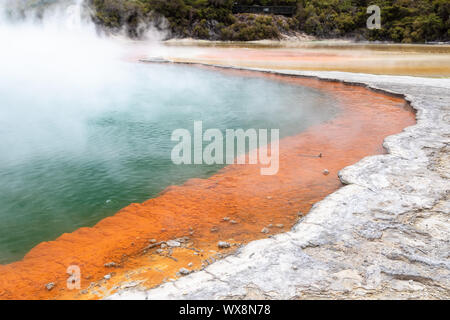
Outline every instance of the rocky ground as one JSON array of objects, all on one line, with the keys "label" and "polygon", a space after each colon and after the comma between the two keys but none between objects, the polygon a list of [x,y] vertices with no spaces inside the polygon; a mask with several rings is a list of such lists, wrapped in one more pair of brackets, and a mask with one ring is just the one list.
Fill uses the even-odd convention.
[{"label": "rocky ground", "polygon": [[337,72],[314,72],[282,71],[286,74],[315,77],[362,84],[377,89],[403,95],[417,111],[417,125],[407,128],[401,133],[387,138],[383,144],[390,154],[368,157],[340,172],[340,178],[345,186],[315,205],[308,214],[289,232],[266,239],[252,242],[235,253],[206,267],[202,270],[150,290],[126,289],[114,294],[110,299],[360,299],[450,299],[450,200],[450,80],[392,76],[378,76]]}]

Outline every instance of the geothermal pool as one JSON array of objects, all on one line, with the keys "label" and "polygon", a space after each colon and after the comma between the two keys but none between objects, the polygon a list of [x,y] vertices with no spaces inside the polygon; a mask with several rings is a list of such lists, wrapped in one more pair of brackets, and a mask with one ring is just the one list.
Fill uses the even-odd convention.
[{"label": "geothermal pool", "polygon": [[[0,299],[101,298],[116,286],[132,280],[143,281],[144,287],[153,287],[173,277],[182,266],[195,270],[248,242],[288,230],[316,203],[340,187],[339,170],[367,156],[384,153],[382,139],[414,123],[414,115],[401,98],[388,96],[355,86],[258,73],[175,65],[141,64],[129,61],[133,54],[120,42],[98,35],[91,23],[80,20],[81,0],[76,0],[75,5],[43,17],[43,22],[5,23],[0,13],[0,38],[6,44],[0,54]],[[194,121],[203,121],[203,129],[281,129],[279,173],[271,176],[261,176],[258,165],[174,165],[170,159],[172,148],[178,143],[170,140],[173,129],[193,129]],[[67,268],[73,265],[80,266],[82,274],[81,291],[66,288]],[[183,245],[168,252],[158,253],[149,243],[169,241],[182,237],[189,237]],[[229,250],[218,250],[217,241],[227,241],[233,245]],[[150,56],[156,56],[159,51],[150,46],[144,50]],[[47,283],[55,283],[54,290],[46,290]],[[109,282],[104,279],[105,274],[113,274]]]},{"label": "geothermal pool", "polygon": [[53,240],[61,234],[92,225],[131,203],[144,201],[155,196],[168,186],[180,184],[191,178],[205,178],[216,172],[223,165],[174,165],[170,157],[172,148],[177,144],[170,139],[173,129],[184,128],[193,131],[193,121],[202,120],[204,128],[232,129],[265,128],[279,128],[281,137],[297,134],[311,126],[335,117],[338,106],[333,98],[315,89],[263,78],[225,74],[217,71],[183,66],[133,64],[117,62],[122,74],[112,83],[107,79],[99,79],[107,84],[100,87],[75,84],[36,83],[38,78],[26,78],[26,74],[15,73],[17,82],[1,76],[0,97],[0,224],[0,264],[20,259],[34,246],[43,241]]},{"label": "geothermal pool", "polygon": [[[207,172],[210,177],[205,179],[191,179],[179,186],[172,186],[156,197],[143,202],[127,206],[110,217],[103,219],[92,228],[81,228],[71,233],[62,235],[54,241],[42,243],[32,249],[21,261],[0,266],[0,298],[17,299],[65,299],[69,298],[86,299],[100,298],[112,293],[114,289],[135,280],[148,289],[175,277],[181,267],[196,270],[233,250],[237,246],[287,230],[310,210],[311,206],[342,186],[337,174],[339,170],[369,155],[384,153],[382,142],[386,136],[393,134],[414,123],[414,115],[403,99],[372,92],[364,88],[310,79],[294,78],[250,72],[224,71],[217,69],[207,69],[217,77],[228,77],[233,76],[244,82],[267,81],[272,85],[280,85],[316,94],[319,100],[328,97],[336,108],[328,110],[335,115],[327,121],[318,121],[297,133],[288,133],[280,142],[280,171],[275,175],[263,176],[256,165],[237,165],[227,166],[215,173]],[[82,274],[81,290],[70,290],[66,288],[67,268],[72,265],[80,266]],[[166,241],[187,236],[187,241],[181,247],[159,252],[159,246],[153,246],[154,242]],[[232,244],[232,249],[218,250],[217,241],[227,241]],[[56,283],[56,290],[48,291],[45,286],[49,283]],[[106,273],[113,275],[109,282],[103,279]],[[323,152],[323,158],[309,156]],[[323,175],[324,168],[330,171],[329,175]],[[302,110],[299,103],[293,111]],[[115,263],[114,267],[106,267],[111,262]]]}]

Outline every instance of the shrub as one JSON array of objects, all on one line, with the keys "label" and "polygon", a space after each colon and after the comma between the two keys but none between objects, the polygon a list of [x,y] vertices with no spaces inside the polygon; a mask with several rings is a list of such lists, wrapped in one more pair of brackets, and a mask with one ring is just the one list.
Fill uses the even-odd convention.
[{"label": "shrub", "polygon": [[[279,38],[282,33],[301,31],[323,38],[338,37],[355,37],[372,40],[386,40],[401,42],[450,41],[450,0],[444,0],[253,0],[238,0],[239,4],[252,5],[297,5],[297,14],[291,18],[260,15],[232,15],[232,7],[235,0],[88,0],[95,9],[95,21],[99,24],[113,30],[125,28],[130,36],[139,37],[139,23],[160,16],[165,16],[172,35],[180,37],[190,36],[203,39],[252,40],[268,38]],[[382,10],[382,30],[367,30],[366,25],[367,16],[366,9],[371,4],[379,5]]]}]

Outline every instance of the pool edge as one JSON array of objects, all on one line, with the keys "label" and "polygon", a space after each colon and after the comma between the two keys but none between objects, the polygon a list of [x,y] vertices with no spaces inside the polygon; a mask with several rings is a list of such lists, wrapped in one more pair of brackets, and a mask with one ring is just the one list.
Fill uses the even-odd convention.
[{"label": "pool edge", "polygon": [[[450,96],[447,92],[450,87],[450,79],[435,79],[401,76],[384,76],[338,72],[309,72],[248,68],[202,64],[216,67],[312,78],[364,86],[370,89],[403,97],[416,111],[417,123],[385,139],[383,145],[389,153],[385,155],[369,156],[340,171],[339,177],[346,185],[315,205],[307,216],[294,226],[291,231],[270,238],[251,242],[234,254],[209,266],[204,270],[146,291],[124,290],[108,298],[113,299],[207,299],[236,298],[244,299],[257,298],[263,299],[342,298],[364,299],[383,298],[449,298],[450,278],[450,265],[445,255],[445,244],[448,240],[440,234],[440,229],[450,230],[450,223],[442,219],[448,212],[448,193],[446,189],[448,178],[445,171],[448,165],[446,145],[450,140],[445,136],[450,130],[448,123]],[[383,208],[373,200],[375,196],[388,203],[387,208]],[[414,190],[414,178],[420,173],[420,185]],[[415,240],[421,243],[421,248],[411,247],[410,242]],[[425,221],[433,223],[427,230]],[[401,184],[396,187],[388,179]],[[406,191],[400,189],[406,186],[411,188]]]}]

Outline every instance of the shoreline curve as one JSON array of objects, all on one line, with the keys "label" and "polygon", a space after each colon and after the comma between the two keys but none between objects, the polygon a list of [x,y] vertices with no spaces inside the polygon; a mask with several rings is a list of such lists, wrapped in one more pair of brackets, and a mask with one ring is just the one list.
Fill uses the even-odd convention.
[{"label": "shoreline curve", "polygon": [[[124,289],[108,299],[330,299],[450,299],[450,263],[448,255],[450,248],[448,233],[450,229],[449,173],[450,169],[450,79],[439,80],[400,76],[380,76],[342,72],[309,72],[263,69],[251,70],[357,84],[404,98],[417,111],[417,123],[394,135],[387,137],[383,144],[388,154],[368,157],[339,171],[339,177],[346,186],[328,196],[313,207],[308,215],[294,226],[291,231],[268,239],[253,241],[233,255],[199,272],[151,290]],[[235,65],[227,68],[247,69]]]},{"label": "shoreline curve", "polygon": [[[92,234],[94,232],[100,233],[101,236],[112,239],[114,235],[110,232],[120,232],[114,225],[117,222],[122,218],[122,222],[125,223],[125,218],[130,218],[129,214],[133,213],[133,218],[137,220],[133,222],[133,227],[136,227],[139,223],[143,223],[146,217],[145,206],[152,205],[155,199],[151,199],[141,204],[133,204],[122,210],[114,216],[103,220],[93,228],[82,228],[71,234],[63,235],[55,241],[41,244],[30,252],[24,259],[30,262],[45,259],[50,260],[56,256],[50,255],[52,254],[64,259],[63,261],[60,260],[52,262],[58,265],[58,270],[54,270],[60,275],[56,282],[60,284],[64,278],[64,266],[70,264],[81,264],[84,269],[85,268],[89,268],[101,270],[96,273],[93,271],[87,276],[85,280],[90,281],[104,281],[99,279],[99,274],[108,272],[108,270],[105,271],[105,265],[109,263],[109,260],[99,261],[99,251],[87,252],[85,256],[82,255],[82,264],[76,257],[64,254],[64,250],[66,246],[70,246],[75,240],[83,247],[92,248],[92,243],[98,244]],[[25,272],[27,277],[23,278],[23,274],[20,273],[20,262],[0,267],[0,271],[3,275],[8,274],[8,268],[14,268],[14,277],[1,277],[4,278],[0,282],[0,299],[8,298],[12,293],[15,298],[26,298],[29,294],[39,292],[40,296],[40,297],[51,298],[67,298],[74,295],[63,291],[65,290],[59,287],[60,292],[52,291],[46,292],[44,287],[45,283],[49,282],[48,270],[45,267],[46,263],[37,264],[33,263],[35,269],[30,269],[32,266],[27,266],[21,271]],[[113,256],[109,255],[108,259],[113,259],[115,264],[120,265],[115,261],[120,261],[122,255],[126,253],[128,261],[125,263],[127,266],[127,270],[132,270],[143,266],[143,260],[149,257],[142,256],[142,248],[147,247],[143,245],[148,239],[141,238],[138,236],[132,243],[129,236],[121,238],[113,244],[108,243],[108,245],[105,249],[109,252],[114,252]],[[205,187],[205,182],[207,188],[215,188],[214,184],[210,183],[209,179],[192,179],[182,186],[175,186],[169,189],[162,197],[169,195],[170,196],[172,192],[177,193],[177,190],[186,186],[195,189],[194,183],[198,183]],[[163,221],[166,214],[170,217],[170,213],[167,208],[160,208],[162,209],[159,213],[158,211],[160,222],[157,226],[159,232],[165,232],[168,230],[162,230],[167,224],[169,225],[173,222],[165,220],[161,224],[161,218]],[[286,211],[282,204],[285,199],[278,199],[281,211],[275,217],[282,222]],[[224,178],[223,183],[228,190],[234,188],[236,184],[232,179],[228,179]],[[80,298],[87,298],[95,296],[99,289],[97,290],[90,287],[91,291],[89,294],[81,293]],[[18,290],[24,292],[17,292],[15,297],[13,292],[8,290],[8,285],[4,282],[9,281],[9,288],[11,288],[11,281],[16,282],[14,285]],[[232,226],[228,225],[224,228],[224,232],[229,232],[229,235],[235,237],[240,234],[232,230]],[[290,221],[292,225],[296,220],[296,214],[298,210],[298,205],[292,211],[292,216]],[[122,279],[125,279],[127,275],[120,269],[123,266],[119,266],[113,269],[116,273],[121,273]],[[308,208],[326,195],[327,194],[319,196],[315,201],[310,201],[305,207],[305,209],[310,210]],[[187,255],[190,249],[182,248],[179,253],[182,257]],[[164,264],[158,257],[156,261],[152,261],[152,265],[156,265],[159,266]],[[178,236],[182,236],[180,233],[193,232],[186,228],[187,230],[177,229]],[[340,186],[340,181],[336,186],[336,181],[332,181],[332,188],[338,189]],[[108,295],[112,291],[104,291],[96,296]],[[227,207],[227,210],[231,209],[236,210],[236,204],[233,204]],[[156,282],[162,283],[166,278],[157,277]],[[321,82],[318,80],[304,79],[303,82]],[[260,168],[247,168],[249,176],[252,170],[257,170]],[[144,270],[140,276],[144,278],[149,275]],[[266,203],[261,209],[262,211],[267,210],[268,205]],[[263,221],[262,227],[272,221]],[[51,254],[40,256],[47,251],[50,250]],[[246,243],[250,240],[244,237],[242,242]],[[315,180],[322,172],[318,171],[319,175],[311,177]],[[248,228],[252,228],[253,221],[248,224]],[[337,169],[333,167],[332,173],[337,173]],[[284,226],[278,231],[282,231],[288,228]],[[253,231],[255,231],[262,225],[257,225]],[[384,153],[379,148],[376,153]],[[366,94],[365,92],[360,94],[360,98]],[[255,198],[259,201],[261,201],[261,196]],[[221,222],[216,221],[212,224],[220,224]],[[225,171],[235,170],[233,168],[224,170]],[[40,282],[36,282],[36,279],[43,279]],[[293,143],[295,142],[290,140],[286,143]],[[41,269],[36,270],[36,266],[41,267]],[[113,288],[109,290],[116,290],[121,288]],[[251,202],[252,206],[256,204],[256,202]],[[123,228],[125,224],[118,224]],[[271,205],[275,202],[270,199]],[[84,265],[90,262],[93,265]],[[207,227],[209,228],[211,224],[211,220]],[[292,192],[287,194],[292,197]],[[288,225],[289,221],[285,221],[286,225]],[[340,86],[343,84],[336,84],[336,86]],[[377,139],[381,139],[384,137],[377,137]],[[137,233],[142,235],[142,231]],[[74,240],[74,236],[79,238]],[[190,222],[188,221],[178,221],[181,222]],[[368,89],[360,89],[364,91]],[[384,94],[380,94],[380,96],[384,96]],[[311,139],[311,135],[307,138]],[[210,246],[210,250],[212,250],[212,246]],[[203,249],[203,253],[207,248]],[[271,216],[273,221],[274,216]],[[35,299],[39,296],[34,296]],[[221,231],[221,235],[223,235],[222,230]],[[202,238],[200,236],[199,242]],[[96,287],[98,283],[93,286]],[[261,192],[265,195],[264,191]],[[217,243],[215,240],[214,245]],[[196,267],[200,267],[198,264]],[[297,79],[296,81],[301,81]],[[401,104],[398,100],[397,102]]]}]

